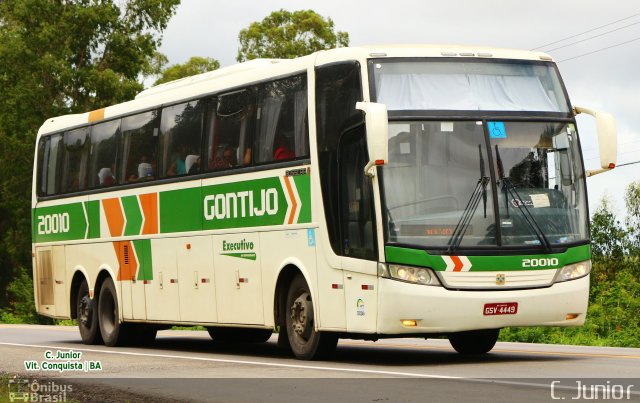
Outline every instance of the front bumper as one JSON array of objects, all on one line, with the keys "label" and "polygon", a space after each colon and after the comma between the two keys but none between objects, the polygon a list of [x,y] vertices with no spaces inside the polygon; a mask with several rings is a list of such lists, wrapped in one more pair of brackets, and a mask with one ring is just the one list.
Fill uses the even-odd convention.
[{"label": "front bumper", "polygon": [[[444,288],[411,284],[384,278],[379,278],[379,299],[377,325],[377,333],[389,335],[432,333],[446,333],[470,330],[498,328],[510,326],[578,326],[584,324],[587,310],[589,291],[589,275],[579,279],[558,283],[549,287],[532,289],[493,291],[448,290]],[[484,316],[485,303],[518,302],[517,314]],[[405,319],[416,320],[418,326],[403,326],[401,321]],[[577,314],[577,318],[567,320],[567,314]]]}]

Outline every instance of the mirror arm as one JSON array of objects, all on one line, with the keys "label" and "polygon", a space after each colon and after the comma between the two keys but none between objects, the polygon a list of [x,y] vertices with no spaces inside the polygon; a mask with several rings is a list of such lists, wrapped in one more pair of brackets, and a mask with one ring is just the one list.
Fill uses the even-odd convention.
[{"label": "mirror arm", "polygon": [[[587,170],[585,173],[587,177],[593,176],[614,169],[616,165],[617,143],[615,121],[611,115],[607,113],[584,107],[574,106],[573,111],[575,116],[582,113],[590,115],[596,119],[598,142],[600,154],[601,169],[591,170]],[[605,147],[609,147],[607,150]]]},{"label": "mirror arm", "polygon": [[374,177],[376,172],[376,170],[372,168],[377,166],[381,166],[385,164],[385,160],[371,160],[365,165],[364,170],[365,175],[369,177]]}]

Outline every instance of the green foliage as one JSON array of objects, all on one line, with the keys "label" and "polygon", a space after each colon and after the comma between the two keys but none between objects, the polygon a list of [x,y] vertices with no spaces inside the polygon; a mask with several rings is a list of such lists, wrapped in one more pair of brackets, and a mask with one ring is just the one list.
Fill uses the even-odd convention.
[{"label": "green foliage", "polygon": [[604,199],[593,215],[591,228],[593,263],[591,275],[590,301],[585,326],[576,328],[533,327],[529,328],[506,328],[501,333],[501,340],[507,341],[629,347],[640,347],[640,327],[638,319],[640,315],[640,250],[637,245],[640,198],[640,183],[632,183],[628,188],[626,194],[627,215],[624,227],[612,211],[608,202]]},{"label": "green foliage", "polygon": [[240,46],[236,60],[240,62],[257,58],[293,58],[310,54],[317,51],[339,47],[349,46],[349,37],[347,32],[335,31],[333,21],[329,18],[325,18],[311,10],[303,10],[291,12],[282,9],[272,13],[260,22],[254,22],[247,28],[240,31],[239,36]]},{"label": "green foliage", "polygon": [[8,300],[8,308],[4,310],[0,310],[0,323],[36,323],[49,324],[53,322],[50,319],[37,315],[35,311],[34,302],[34,289],[32,280],[28,270],[21,266],[17,271],[16,275],[7,288]]},{"label": "green foliage", "polygon": [[154,85],[156,85],[203,73],[215,70],[219,68],[220,64],[218,60],[212,58],[198,57],[191,57],[186,63],[173,65],[165,69],[161,72],[160,77],[155,83]]},{"label": "green foliage", "polygon": [[18,267],[30,267],[31,231],[30,223],[31,175],[37,130],[46,118],[72,113],[84,112],[131,99],[143,87],[141,80],[144,75],[158,74],[164,57],[157,52],[161,35],[181,0],[72,0],[62,1],[40,0],[5,0],[0,2],[0,111],[0,179],[0,307],[6,306],[10,295],[5,291],[13,276],[20,276]]}]

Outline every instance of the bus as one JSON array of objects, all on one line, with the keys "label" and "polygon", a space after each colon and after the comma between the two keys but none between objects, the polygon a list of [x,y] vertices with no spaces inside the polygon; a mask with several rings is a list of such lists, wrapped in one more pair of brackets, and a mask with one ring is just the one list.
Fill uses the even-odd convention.
[{"label": "bus", "polygon": [[[545,53],[488,48],[418,45],[339,48],[289,60],[258,59],[153,87],[140,92],[134,100],[85,113],[47,119],[38,132],[35,154],[32,207],[34,299],[38,313],[53,318],[76,318],[83,343],[113,346],[154,341],[157,331],[174,325],[206,327],[214,341],[264,342],[278,331],[278,344],[300,359],[318,359],[334,352],[339,338],[372,340],[395,337],[447,337],[455,350],[463,354],[485,354],[493,348],[501,328],[512,326],[579,326],[585,322],[591,267],[586,177],[616,167],[616,131],[614,119],[607,113],[571,105],[554,60]],[[595,117],[602,169],[585,172],[576,122],[579,112]]]}]

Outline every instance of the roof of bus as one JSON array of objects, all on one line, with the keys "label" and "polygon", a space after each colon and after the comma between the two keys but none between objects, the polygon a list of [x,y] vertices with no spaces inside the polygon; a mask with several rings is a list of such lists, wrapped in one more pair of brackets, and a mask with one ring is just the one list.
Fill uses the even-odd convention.
[{"label": "roof of bus", "polygon": [[342,48],[316,52],[310,55],[293,59],[257,59],[226,67],[213,71],[180,79],[152,87],[141,92],[133,100],[107,107],[103,110],[78,114],[61,116],[47,119],[41,127],[38,135],[56,132],[98,120],[113,118],[140,111],[146,110],[166,104],[174,103],[268,79],[306,70],[315,66],[346,60],[364,60],[370,58],[399,57],[444,57],[481,58],[553,61],[550,56],[541,52],[526,51],[476,46],[446,45],[379,45]]}]

